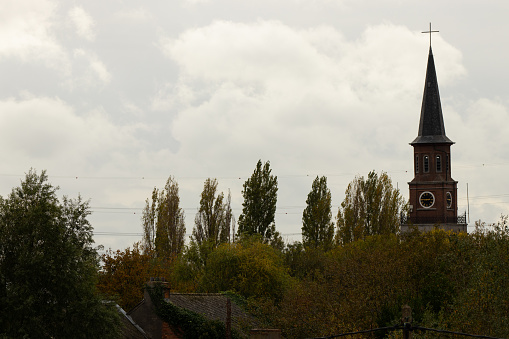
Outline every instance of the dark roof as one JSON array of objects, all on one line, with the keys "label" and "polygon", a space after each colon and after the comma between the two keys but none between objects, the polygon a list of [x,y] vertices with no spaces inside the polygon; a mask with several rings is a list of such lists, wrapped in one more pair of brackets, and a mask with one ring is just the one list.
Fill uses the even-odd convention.
[{"label": "dark roof", "polygon": [[[168,299],[164,299],[176,306],[189,310],[202,315],[211,320],[218,320],[226,324],[227,304],[228,297],[222,294],[214,293],[171,293]],[[248,328],[258,327],[259,325],[255,318],[251,316],[246,312],[232,300],[231,305],[231,310],[232,328],[242,331]]]},{"label": "dark roof", "polygon": [[149,338],[141,327],[137,325],[129,315],[118,305],[116,305],[117,309],[120,314],[122,323],[122,328],[121,332],[122,332],[121,338],[130,339],[147,339]]},{"label": "dark roof", "polygon": [[446,135],[441,106],[438,84],[433,56],[431,47],[430,45],[428,60],[422,105],[418,135],[416,139],[410,143],[411,145],[418,144],[437,143],[454,144]]}]

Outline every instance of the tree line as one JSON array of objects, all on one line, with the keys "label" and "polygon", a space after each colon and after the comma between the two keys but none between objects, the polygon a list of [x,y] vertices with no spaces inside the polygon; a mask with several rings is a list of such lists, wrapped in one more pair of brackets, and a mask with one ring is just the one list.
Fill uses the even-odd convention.
[{"label": "tree line", "polygon": [[[393,187],[391,180],[385,171],[378,175],[374,170],[366,177],[358,176],[347,186],[345,199],[341,204],[334,223],[332,215],[331,193],[325,176],[315,178],[308,196],[302,218],[302,242],[305,247],[329,250],[335,245],[348,243],[370,235],[395,233],[399,226],[400,213],[404,211],[406,205],[399,191]],[[243,185],[242,195],[244,199],[242,211],[238,219],[238,229],[235,233],[235,221],[231,207],[231,192],[225,197],[224,193],[217,190],[217,179],[206,178],[192,232],[191,242],[199,247],[216,247],[222,243],[232,242],[235,238],[257,235],[266,243],[281,249],[284,245],[280,233],[276,230],[275,219],[278,185],[277,176],[273,175],[269,160],[264,163],[259,160],[253,173]],[[171,176],[162,190],[154,188],[151,199],[147,199],[142,218],[143,234],[142,248],[158,257],[176,256],[184,250],[185,236],[184,211],[179,207],[178,182]]]}]

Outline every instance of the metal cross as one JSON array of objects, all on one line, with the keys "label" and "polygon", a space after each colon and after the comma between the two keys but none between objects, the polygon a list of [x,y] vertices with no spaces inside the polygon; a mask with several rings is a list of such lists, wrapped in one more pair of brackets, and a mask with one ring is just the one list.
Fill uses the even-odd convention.
[{"label": "metal cross", "polygon": [[436,32],[440,32],[438,30],[434,31],[431,28],[431,23],[430,21],[429,27],[429,31],[424,31],[420,33],[429,33],[430,37],[430,48],[431,46],[431,34]]}]

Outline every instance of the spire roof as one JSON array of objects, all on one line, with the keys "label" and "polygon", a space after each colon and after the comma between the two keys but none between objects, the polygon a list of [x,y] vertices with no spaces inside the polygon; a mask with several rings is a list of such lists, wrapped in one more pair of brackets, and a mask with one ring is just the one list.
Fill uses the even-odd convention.
[{"label": "spire roof", "polygon": [[441,106],[438,84],[433,56],[431,47],[430,45],[428,60],[421,112],[418,134],[417,138],[412,141],[410,145],[418,144],[439,143],[454,144],[446,135]]}]

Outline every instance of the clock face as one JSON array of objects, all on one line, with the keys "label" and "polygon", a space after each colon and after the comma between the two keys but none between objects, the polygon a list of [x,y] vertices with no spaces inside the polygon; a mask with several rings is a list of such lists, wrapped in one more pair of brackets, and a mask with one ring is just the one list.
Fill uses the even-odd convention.
[{"label": "clock face", "polygon": [[446,198],[447,208],[451,208],[452,206],[452,194],[449,192],[446,193]]},{"label": "clock face", "polygon": [[426,208],[430,208],[434,203],[434,199],[435,201],[434,195],[430,192],[423,192],[420,196],[419,201],[422,207]]}]

